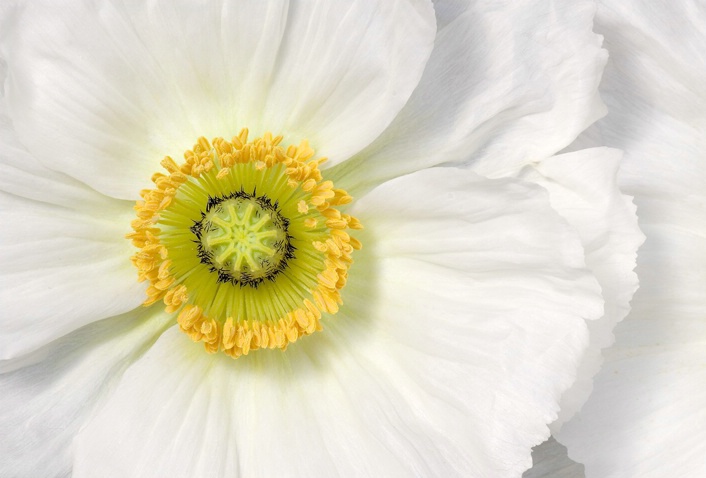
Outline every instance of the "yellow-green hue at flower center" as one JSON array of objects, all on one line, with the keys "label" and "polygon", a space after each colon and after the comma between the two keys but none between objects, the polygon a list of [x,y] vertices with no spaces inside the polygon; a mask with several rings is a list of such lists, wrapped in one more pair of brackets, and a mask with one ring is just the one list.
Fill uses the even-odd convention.
[{"label": "yellow-green hue at flower center", "polygon": [[229,277],[242,284],[254,285],[263,279],[270,279],[286,268],[286,261],[293,253],[287,230],[288,223],[274,207],[266,196],[256,197],[240,191],[230,199],[220,198],[209,203],[209,208],[202,219],[192,228],[200,241],[202,262],[211,264],[225,277]]},{"label": "yellow-green hue at flower center", "polygon": [[211,225],[202,240],[206,250],[214,254],[214,262],[223,268],[231,269],[234,274],[248,273],[254,276],[263,277],[269,263],[279,264],[283,251],[274,248],[276,240],[282,241],[285,232],[273,224],[270,214],[265,213],[256,205],[249,200],[245,206],[242,201],[236,199],[227,201],[222,207],[208,214],[206,219]]},{"label": "yellow-green hue at flower center", "polygon": [[132,224],[134,232],[127,235],[140,250],[131,258],[138,270],[138,279],[149,281],[145,306],[163,300],[167,312],[176,314],[180,329],[194,340],[203,342],[208,352],[222,351],[235,358],[261,348],[286,348],[289,343],[321,329],[322,314],[336,314],[341,302],[340,290],[345,286],[353,250],[361,248],[361,243],[349,235],[348,230],[362,228],[357,219],[337,209],[353,200],[344,190],[334,188],[332,182],[324,180],[319,166],[326,158],[313,159],[314,153],[306,141],[285,148],[279,145],[283,138],[267,134],[248,143],[246,129],[229,141],[217,138],[210,142],[204,138],[184,154],[186,162],[180,166],[168,156],[161,163],[168,174],[156,173],[152,178],[157,188],[141,191],[142,199],[135,207],[138,217]]}]

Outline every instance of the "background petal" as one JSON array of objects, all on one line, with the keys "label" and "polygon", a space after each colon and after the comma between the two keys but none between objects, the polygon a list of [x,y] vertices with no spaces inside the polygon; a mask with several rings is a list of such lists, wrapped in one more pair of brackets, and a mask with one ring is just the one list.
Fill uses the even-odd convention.
[{"label": "background petal", "polygon": [[81,426],[99,404],[107,397],[126,367],[149,347],[163,330],[170,317],[145,309],[137,313],[116,317],[87,326],[17,361],[0,362],[0,427],[3,431],[0,435],[0,449],[2,453],[0,472],[4,477],[39,477],[52,478],[67,477],[71,475],[72,440]]},{"label": "background petal", "polygon": [[587,477],[621,477],[706,476],[706,437],[706,392],[702,384],[706,382],[706,272],[706,190],[705,136],[706,122],[706,55],[701,47],[706,41],[706,7],[698,2],[620,2],[604,2],[599,11],[597,30],[605,35],[611,57],[602,89],[611,112],[581,144],[595,139],[626,151],[619,178],[624,191],[635,196],[641,226],[648,239],[639,254],[637,272],[641,282],[629,316],[615,329],[616,344],[607,350],[603,370],[595,379],[593,395],[577,417],[565,425],[556,438],[567,446],[570,457],[585,464]]},{"label": "background petal", "polygon": [[552,424],[552,432],[556,433],[564,422],[573,416],[587,400],[591,392],[593,376],[598,372],[602,363],[602,350],[614,343],[613,328],[629,313],[631,300],[638,286],[638,278],[634,271],[638,249],[645,237],[639,228],[632,198],[621,193],[617,184],[617,176],[622,156],[621,151],[605,148],[593,148],[555,156],[525,168],[521,174],[524,179],[540,185],[548,191],[551,205],[578,232],[585,250],[587,265],[599,281],[605,303],[605,313],[601,320],[589,322],[590,344],[582,360],[577,380],[562,398],[559,419]]},{"label": "background petal", "polygon": [[436,16],[438,29],[440,30],[444,28],[456,18],[469,8],[469,3],[465,0],[432,0]]},{"label": "background petal", "polygon": [[335,180],[356,196],[386,179],[442,163],[467,164],[480,174],[495,177],[513,174],[523,166],[550,156],[570,144],[587,126],[606,113],[597,91],[607,54],[601,47],[601,38],[592,32],[595,2],[569,0],[565,1],[522,0],[509,2],[482,1],[461,3],[437,2],[436,6],[443,25],[450,14],[456,15],[438,34],[433,52],[417,89],[390,127],[371,145],[353,159],[341,165],[334,174]]},{"label": "background petal", "polygon": [[522,475],[522,478],[585,478],[584,470],[584,466],[573,461],[568,457],[566,448],[553,438],[551,438],[543,444],[534,448],[532,453],[533,467]]},{"label": "background petal", "polygon": [[599,285],[585,267],[583,249],[573,230],[551,209],[544,189],[514,180],[485,180],[468,171],[445,168],[423,171],[385,183],[360,200],[353,209],[366,226],[361,236],[365,248],[356,255],[340,314],[325,321],[325,330],[290,346],[287,351],[260,351],[235,361],[220,355],[210,356],[174,328],[162,336],[152,349],[129,369],[113,397],[77,437],[75,478],[150,476],[156,468],[168,476],[516,476],[530,465],[529,449],[549,436],[547,425],[556,418],[559,398],[574,380],[575,368],[588,339],[585,321],[603,315]]},{"label": "background petal", "polygon": [[7,63],[9,74],[6,88],[10,116],[24,146],[46,166],[65,173],[117,198],[135,198],[166,153],[178,158],[201,135],[230,137],[246,125],[257,135],[266,129],[285,134],[292,143],[308,137],[319,154],[341,162],[377,138],[402,107],[419,80],[433,44],[436,23],[431,2],[420,0],[369,1],[323,0],[261,2],[224,0],[211,2],[173,1],[124,2],[95,0],[62,5],[47,1],[20,2],[21,6],[3,14],[5,31],[1,37],[0,54]]}]

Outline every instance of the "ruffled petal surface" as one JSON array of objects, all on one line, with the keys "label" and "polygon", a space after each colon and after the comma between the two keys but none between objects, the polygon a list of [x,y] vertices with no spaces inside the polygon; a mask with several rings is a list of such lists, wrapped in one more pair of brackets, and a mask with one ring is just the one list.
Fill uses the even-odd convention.
[{"label": "ruffled petal surface", "polygon": [[706,477],[706,367],[706,215],[706,163],[703,158],[706,151],[706,85],[706,56],[702,47],[706,41],[706,6],[696,1],[673,2],[661,1],[647,3],[636,1],[604,2],[599,11],[597,30],[605,35],[611,55],[603,88],[611,113],[598,126],[597,135],[609,145],[626,150],[620,176],[622,189],[635,196],[641,226],[648,238],[638,257],[639,287],[629,317],[616,328],[616,344],[606,352],[604,368],[595,380],[593,395],[577,417],[565,425],[557,438],[568,447],[570,457],[585,464],[587,477]]},{"label": "ruffled petal surface", "polygon": [[436,29],[432,3],[426,0],[354,1],[307,0],[302,2],[249,0],[120,2],[98,0],[60,5],[51,1],[25,1],[3,13],[0,52],[8,67],[7,93],[9,114],[23,144],[46,166],[67,174],[104,193],[121,199],[134,198],[148,182],[164,154],[179,158],[201,135],[230,137],[246,126],[258,135],[268,129],[294,143],[307,137],[319,154],[340,162],[355,154],[377,137],[400,111],[418,82],[433,45]]},{"label": "ruffled petal surface", "polygon": [[325,330],[290,346],[287,351],[259,351],[235,361],[220,354],[210,356],[177,329],[169,330],[127,373],[105,406],[77,437],[74,477],[153,477],[155,469],[170,477],[217,476],[300,476],[304,477],[367,476],[517,476],[530,465],[530,448],[549,437],[548,424],[556,418],[560,396],[573,382],[578,362],[589,339],[585,319],[596,319],[604,313],[598,283],[585,266],[583,248],[575,232],[551,208],[544,189],[516,180],[486,180],[462,169],[444,168],[418,172],[383,184],[358,201],[352,211],[367,227],[360,235],[364,247],[356,256],[340,313],[325,320]]},{"label": "ruffled petal surface", "polygon": [[435,47],[419,85],[405,107],[386,131],[371,145],[353,159],[341,165],[333,176],[354,195],[358,195],[386,179],[442,163],[467,164],[482,175],[497,177],[514,174],[524,165],[551,156],[571,143],[587,127],[606,113],[597,91],[607,54],[601,47],[601,38],[592,32],[595,2],[568,0],[549,2],[538,0],[522,0],[509,2],[436,2],[443,27],[437,36]]},{"label": "ruffled petal surface", "polygon": [[157,338],[171,318],[152,309],[113,318],[87,326],[17,361],[0,362],[0,449],[2,453],[0,468],[3,477],[21,478],[30,477],[57,478],[70,476],[72,464],[72,440],[84,422],[110,393],[127,366],[144,352]]},{"label": "ruffled petal surface", "polygon": [[613,328],[629,313],[631,300],[638,286],[638,278],[635,271],[637,252],[645,237],[639,228],[632,198],[621,193],[618,187],[617,178],[622,154],[619,150],[604,148],[594,148],[558,155],[525,168],[521,173],[522,178],[542,186],[548,191],[552,207],[578,232],[585,250],[587,265],[599,281],[605,303],[605,313],[601,320],[589,322],[590,345],[580,365],[577,380],[562,398],[559,418],[552,425],[552,431],[557,432],[563,423],[576,413],[588,398],[592,389],[592,380],[602,364],[602,350],[614,343]]}]

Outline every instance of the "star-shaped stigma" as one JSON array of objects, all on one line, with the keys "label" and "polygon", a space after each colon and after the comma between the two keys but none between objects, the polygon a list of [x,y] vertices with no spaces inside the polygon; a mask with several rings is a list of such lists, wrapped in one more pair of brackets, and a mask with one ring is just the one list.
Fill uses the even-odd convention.
[{"label": "star-shaped stigma", "polygon": [[228,196],[211,199],[200,219],[191,230],[196,236],[202,263],[211,265],[211,271],[218,274],[220,282],[230,282],[236,285],[248,285],[256,288],[264,279],[270,279],[286,268],[287,260],[294,257],[288,229],[288,221],[282,217],[277,208],[267,197],[239,191]]},{"label": "star-shaped stigma", "polygon": [[214,262],[224,268],[228,263],[235,274],[247,269],[254,273],[261,270],[264,263],[276,254],[276,250],[270,245],[280,232],[272,222],[270,214],[260,213],[252,202],[247,203],[240,217],[233,202],[228,202],[225,208],[221,208],[210,220],[212,227],[212,231],[206,235],[204,242],[207,248],[214,252]]}]

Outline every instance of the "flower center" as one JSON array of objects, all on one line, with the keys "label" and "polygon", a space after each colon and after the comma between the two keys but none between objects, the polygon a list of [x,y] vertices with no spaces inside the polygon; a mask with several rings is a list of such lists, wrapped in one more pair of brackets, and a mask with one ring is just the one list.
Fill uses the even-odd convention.
[{"label": "flower center", "polygon": [[261,348],[286,348],[289,343],[320,329],[322,316],[337,313],[341,300],[340,291],[345,285],[352,252],[362,245],[346,231],[363,227],[356,219],[338,210],[353,199],[324,179],[318,167],[326,158],[312,159],[314,153],[306,141],[284,148],[278,144],[283,140],[268,133],[252,142],[247,141],[247,129],[229,141],[217,137],[212,143],[203,138],[184,155],[186,160],[181,166],[168,156],[161,162],[168,174],[156,173],[152,179],[157,188],[141,191],[142,199],[135,207],[138,218],[132,224],[134,232],[127,235],[140,250],[132,259],[138,270],[138,280],[149,281],[147,305],[163,300],[169,313],[176,313],[180,329],[196,341],[203,342],[208,352],[222,351],[235,358]]},{"label": "flower center", "polygon": [[267,196],[257,196],[240,191],[227,198],[221,197],[209,202],[206,211],[202,213],[203,218],[191,228],[200,243],[199,255],[202,263],[213,266],[218,272],[220,280],[255,287],[265,279],[271,279],[286,268],[288,259],[292,259],[294,250],[288,234],[288,220],[282,217]]}]

